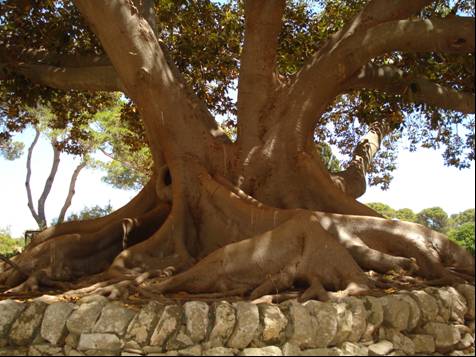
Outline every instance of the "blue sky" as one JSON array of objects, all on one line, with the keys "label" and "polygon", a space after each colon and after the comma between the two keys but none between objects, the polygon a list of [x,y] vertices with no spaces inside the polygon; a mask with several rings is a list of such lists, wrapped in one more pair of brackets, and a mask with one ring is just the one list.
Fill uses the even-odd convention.
[{"label": "blue sky", "polygon": [[[440,152],[421,148],[414,153],[401,149],[395,178],[387,192],[375,187],[370,188],[360,200],[362,202],[384,202],[397,209],[408,207],[417,212],[426,207],[441,206],[448,214],[456,213],[475,206],[475,174],[474,165],[469,169],[461,170],[451,167],[445,167]],[[0,214],[0,228],[9,227],[13,236],[22,236],[24,230],[37,228],[27,206],[27,198],[24,184],[26,172],[26,154],[19,159],[11,162],[0,158],[0,185],[1,189]],[[134,191],[117,190],[101,181],[101,171],[86,169],[80,173],[73,203],[68,213],[80,211],[84,206],[104,205],[111,201],[113,207],[118,208],[127,202],[135,195]],[[67,193],[70,177],[78,160],[69,155],[63,154],[58,174],[46,205],[48,221],[58,215]],[[35,203],[41,193],[42,187],[51,167],[52,149],[45,139],[39,141],[33,157],[31,184]],[[29,130],[17,137],[29,145],[33,138],[33,130]]]}]

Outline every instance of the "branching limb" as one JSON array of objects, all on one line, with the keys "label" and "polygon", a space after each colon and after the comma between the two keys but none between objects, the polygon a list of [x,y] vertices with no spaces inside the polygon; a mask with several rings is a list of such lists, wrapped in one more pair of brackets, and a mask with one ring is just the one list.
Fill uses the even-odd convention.
[{"label": "branching limb", "polygon": [[389,133],[389,125],[383,120],[380,122],[374,123],[370,128],[369,132],[362,138],[355,148],[352,160],[345,170],[332,175],[333,180],[343,192],[355,198],[362,196],[366,190],[366,176],[374,157],[380,148],[382,140]]},{"label": "branching limb", "polygon": [[66,212],[71,205],[73,196],[74,196],[75,192],[75,188],[77,179],[81,171],[86,165],[86,161],[82,160],[80,164],[76,167],[71,177],[68,193],[65,201],[58,218],[57,224],[59,224],[63,223],[65,216]]},{"label": "branching limb", "polygon": [[327,53],[322,54],[316,53],[298,74],[294,82],[290,87],[286,97],[286,105],[288,113],[297,113],[293,126],[300,129],[302,145],[312,133],[317,119],[325,110],[329,104],[342,90],[343,84],[372,59],[379,56],[393,51],[414,52],[425,52],[434,51],[450,53],[469,53],[474,52],[475,37],[474,18],[455,17],[448,19],[414,20],[405,20],[385,22],[370,28],[365,31],[358,31],[354,34],[343,39],[337,46]]},{"label": "branching limb", "polygon": [[278,80],[276,76],[276,54],[278,43],[278,37],[282,24],[282,20],[285,4],[285,0],[246,0],[245,5],[245,35],[240,64],[240,76],[238,86],[238,136],[240,144],[247,150],[257,143],[264,132],[261,121],[266,120],[263,111],[268,104],[273,91],[278,88]]},{"label": "branching limb", "polygon": [[38,128],[34,127],[35,131],[35,136],[33,141],[28,150],[27,161],[26,160],[27,172],[25,182],[26,189],[27,193],[28,202],[28,206],[33,217],[38,224],[41,220],[34,206],[33,201],[30,182],[31,178],[31,162],[34,148],[40,136],[40,132]]},{"label": "branching limb", "polygon": [[363,89],[361,88],[380,90],[392,94],[401,95],[404,100],[408,102],[423,103],[446,109],[454,110],[469,114],[475,112],[475,93],[463,92],[437,84],[425,78],[408,76],[401,70],[393,66],[382,66],[380,67],[370,64],[364,67],[353,77],[348,80],[344,89]]},{"label": "branching limb", "polygon": [[42,194],[38,200],[38,214],[41,222],[38,222],[40,229],[46,228],[47,224],[45,210],[45,206],[46,200],[51,190],[58,168],[60,161],[60,152],[56,146],[56,141],[52,139],[51,143],[53,150],[53,163],[49,174],[45,182]]},{"label": "branching limb", "polygon": [[406,0],[402,1],[384,0],[373,0],[368,3],[359,14],[356,15],[355,18],[335,34],[331,38],[321,50],[319,50],[319,54],[322,54],[332,50],[343,39],[352,35],[357,31],[364,31],[372,27],[385,22],[404,19],[408,18],[414,15],[427,5],[431,4],[435,0]]},{"label": "branching limb", "polygon": [[[167,59],[167,55],[147,20],[141,16],[139,9],[131,1],[123,0],[75,0],[76,5],[88,24],[98,37],[126,89],[128,94],[134,101],[140,112],[156,165],[160,162],[158,143],[164,148],[164,157],[170,160],[185,151],[196,154],[206,152],[207,145],[218,137],[223,138],[222,132],[204,104],[187,86],[173,62]],[[190,132],[191,136],[204,138],[204,140],[192,140],[177,142],[175,135],[169,135],[173,132]]]},{"label": "branching limb", "polygon": [[19,74],[24,76],[31,81],[35,83],[58,89],[68,90],[70,89],[88,91],[124,91],[124,87],[118,78],[114,68],[110,65],[85,67],[67,67],[33,63],[4,64],[0,63],[0,80],[5,80],[11,78],[13,74]]}]

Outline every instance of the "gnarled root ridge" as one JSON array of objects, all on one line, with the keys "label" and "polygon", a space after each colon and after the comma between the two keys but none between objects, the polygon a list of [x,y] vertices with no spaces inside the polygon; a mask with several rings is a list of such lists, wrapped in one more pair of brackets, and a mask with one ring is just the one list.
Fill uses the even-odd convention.
[{"label": "gnarled root ridge", "polygon": [[193,267],[156,285],[153,290],[158,293],[185,291],[191,293],[217,293],[222,296],[249,293],[252,299],[263,295],[282,291],[292,287],[307,287],[300,299],[315,298],[325,300],[336,295],[328,291],[340,291],[339,296],[350,294],[360,294],[380,283],[372,281],[365,272],[370,270],[380,273],[396,272],[417,275],[435,284],[447,284],[474,279],[474,259],[469,253],[439,233],[413,223],[392,221],[377,217],[343,215],[301,210],[279,210],[261,205],[250,198],[242,197],[243,193],[215,182],[209,177],[203,177],[204,187],[217,215],[226,213],[228,232],[237,231],[247,232],[249,238],[228,244],[203,258]]},{"label": "gnarled root ridge", "polygon": [[[73,233],[68,230],[57,236],[44,236],[41,242],[28,247],[26,251],[11,261],[21,269],[6,265],[0,266],[0,285],[13,288],[10,292],[34,290],[43,285],[64,290],[74,289],[68,294],[103,294],[116,298],[134,291],[148,297],[177,292],[184,292],[219,297],[239,295],[255,299],[268,294],[279,293],[292,288],[303,289],[301,300],[314,298],[322,300],[350,294],[363,294],[381,284],[367,272],[372,271],[383,274],[394,271],[421,277],[434,284],[450,284],[464,280],[474,281],[474,259],[469,253],[439,233],[413,223],[386,220],[382,218],[359,215],[336,214],[298,209],[277,209],[258,202],[222,177],[213,178],[203,169],[194,171],[199,182],[191,191],[183,187],[156,187],[154,199],[144,206],[135,201],[134,216],[103,220],[104,225],[95,224],[82,232]],[[158,199],[159,195],[168,201],[173,197],[173,205]],[[76,285],[68,283],[81,277],[82,281]],[[89,279],[84,277],[99,273],[96,277]]]},{"label": "gnarled root ridge", "polygon": [[[292,219],[274,229],[246,240],[231,244],[210,254],[189,270],[171,278],[158,285],[156,289],[161,292],[186,291],[192,293],[220,292],[226,294],[230,292],[243,294],[251,291],[251,298],[256,298],[266,294],[285,290],[292,287],[294,283],[304,283],[309,286],[302,295],[302,299],[317,298],[325,301],[329,298],[327,290],[343,290],[354,293],[367,289],[369,282],[358,265],[354,261],[348,251],[322,228],[317,218],[310,213],[304,211],[299,213]],[[345,264],[335,264],[336,260]]]}]

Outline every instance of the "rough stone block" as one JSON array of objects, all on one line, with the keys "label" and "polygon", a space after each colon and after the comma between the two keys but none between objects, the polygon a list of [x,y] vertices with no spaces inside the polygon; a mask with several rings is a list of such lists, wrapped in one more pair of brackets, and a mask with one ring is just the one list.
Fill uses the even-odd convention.
[{"label": "rough stone block", "polygon": [[348,340],[349,337],[352,333],[353,320],[353,316],[352,311],[348,308],[347,304],[343,302],[333,303],[332,304],[336,311],[336,316],[338,324],[336,335],[332,341],[330,345],[339,345]]},{"label": "rough stone block", "polygon": [[182,318],[182,310],[180,306],[176,305],[170,305],[165,307],[153,332],[149,343],[153,346],[162,346],[169,337],[178,329],[181,324]]},{"label": "rough stone block", "polygon": [[214,319],[213,326],[209,335],[209,340],[207,343],[207,348],[220,347],[225,346],[234,329],[236,321],[236,317],[235,310],[231,304],[225,301],[221,301],[213,304]]},{"label": "rough stone block", "polygon": [[185,316],[187,333],[190,337],[194,343],[198,343],[204,340],[206,336],[209,322],[209,306],[205,302],[195,301],[186,302],[183,307]]},{"label": "rough stone block", "polygon": [[289,342],[296,345],[301,348],[312,348],[317,347],[315,338],[316,334],[317,325],[316,321],[309,312],[307,308],[293,300],[291,300],[280,305],[283,312],[287,315],[288,323],[286,334]]},{"label": "rough stone block", "polygon": [[63,342],[68,332],[66,326],[66,321],[74,309],[75,308],[74,304],[63,302],[60,302],[49,305],[46,309],[41,327],[41,337],[53,345],[57,345]]},{"label": "rough stone block", "polygon": [[335,348],[326,348],[308,349],[301,352],[301,356],[340,356],[344,355],[343,351],[339,349],[334,347]]},{"label": "rough stone block", "polygon": [[475,287],[471,285],[467,284],[461,284],[456,286],[456,290],[465,298],[466,302],[467,310],[465,316],[466,319],[471,320],[475,320]]},{"label": "rough stone block", "polygon": [[337,311],[331,303],[324,303],[317,301],[311,300],[303,304],[308,310],[311,315],[315,318],[316,325],[315,334],[315,347],[322,348],[328,347],[337,335],[338,328]]},{"label": "rough stone block", "polygon": [[366,330],[362,336],[362,340],[367,341],[371,341],[374,333],[380,327],[383,322],[383,318],[384,314],[382,305],[379,300],[380,299],[370,296],[363,298],[363,302],[367,312],[367,323]]},{"label": "rough stone block", "polygon": [[157,324],[159,318],[159,314],[164,310],[164,306],[154,301],[152,301],[142,308],[138,314],[134,318],[129,325],[126,335],[126,340],[132,340],[136,342],[141,345],[146,345],[148,344],[154,328]]},{"label": "rough stone block", "polygon": [[86,333],[81,335],[78,346],[78,350],[82,351],[86,351],[87,355],[89,350],[116,352],[120,351],[123,345],[121,340],[117,336],[113,334],[99,333]]},{"label": "rough stone block", "polygon": [[417,353],[430,354],[435,352],[435,344],[433,336],[429,335],[422,335],[420,334],[411,336],[415,349],[415,353]]},{"label": "rough stone block", "polygon": [[369,356],[381,356],[388,355],[394,348],[393,344],[389,341],[385,340],[380,341],[380,342],[373,344],[368,347],[369,349]]},{"label": "rough stone block", "polygon": [[384,313],[384,324],[388,327],[393,328],[399,331],[402,331],[407,329],[409,325],[410,313],[410,308],[409,304],[403,301],[397,296],[393,295],[389,295],[379,299],[382,305]]},{"label": "rough stone block", "polygon": [[352,314],[352,331],[346,339],[350,342],[358,342],[366,331],[366,327],[367,323],[366,321],[367,315],[365,307],[363,301],[354,297],[348,297],[343,300],[348,307]]},{"label": "rough stone block", "polygon": [[234,356],[239,351],[236,349],[229,348],[223,347],[215,347],[204,351],[202,355],[205,356]]},{"label": "rough stone block", "polygon": [[437,322],[430,322],[425,325],[422,329],[422,333],[433,336],[435,340],[435,345],[437,350],[446,350],[454,346],[461,340],[461,336],[459,330],[455,326]]},{"label": "rough stone block", "polygon": [[286,317],[283,313],[278,306],[265,304],[259,305],[259,311],[261,316],[262,326],[261,340],[267,345],[280,344],[284,342],[285,335],[285,331],[288,321]]},{"label": "rough stone block", "polygon": [[247,348],[242,351],[237,355],[241,356],[283,356],[282,352],[280,348],[276,346],[266,346],[268,347],[258,348]]},{"label": "rough stone block", "polygon": [[10,333],[9,340],[12,345],[21,346],[26,346],[30,344],[39,332],[44,312],[47,307],[46,303],[38,302],[33,302],[23,311],[15,321],[12,326]]},{"label": "rough stone block", "polygon": [[87,333],[91,332],[96,322],[100,315],[104,305],[105,304],[101,301],[84,302],[71,314],[66,323],[66,325],[69,331],[77,335],[81,335],[83,333]]},{"label": "rough stone block", "polygon": [[131,309],[125,307],[121,304],[117,303],[111,303],[104,306],[102,310],[101,314],[93,329],[93,333],[113,333],[119,336],[123,336],[125,333],[129,324],[136,314],[136,312]]},{"label": "rough stone block", "polygon": [[22,311],[26,308],[26,304],[19,303],[15,301],[8,299],[9,300],[0,301],[0,339],[3,339],[7,337],[11,327],[16,319]]},{"label": "rough stone block", "polygon": [[435,320],[439,312],[439,308],[436,299],[425,291],[420,290],[418,291],[413,291],[408,295],[416,301],[419,307],[421,314],[421,322],[430,322]]},{"label": "rough stone block", "polygon": [[227,347],[241,349],[246,348],[256,336],[259,325],[259,314],[258,307],[253,304],[245,302],[238,302],[233,304],[236,312],[236,322],[234,330],[227,343]]},{"label": "rough stone block", "polygon": [[350,342],[344,342],[340,347],[344,355],[361,356],[368,356],[369,352],[368,347],[354,343]]}]

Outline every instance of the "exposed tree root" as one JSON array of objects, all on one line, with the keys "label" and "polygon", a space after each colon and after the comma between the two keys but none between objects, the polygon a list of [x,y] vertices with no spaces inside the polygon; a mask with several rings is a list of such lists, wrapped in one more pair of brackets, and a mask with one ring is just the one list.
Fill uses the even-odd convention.
[{"label": "exposed tree root", "polygon": [[[7,268],[0,276],[0,284],[10,287],[9,294],[17,294],[22,291],[35,291],[46,285],[66,292],[65,296],[103,295],[113,299],[125,299],[130,295],[164,299],[163,294],[170,294],[174,298],[216,299],[233,296],[246,296],[254,300],[266,295],[282,300],[290,289],[305,289],[298,298],[326,300],[347,295],[371,293],[376,289],[405,287],[409,284],[418,285],[425,279],[430,284],[448,284],[471,279],[474,269],[474,261],[468,253],[441,234],[412,223],[388,221],[382,218],[358,215],[336,214],[298,209],[279,209],[265,205],[248,195],[222,176],[212,177],[202,166],[191,163],[198,185],[188,186],[184,183],[192,177],[185,175],[171,188],[168,169],[159,171],[160,183],[151,191],[167,200],[136,216],[118,219],[93,232],[69,234],[49,238],[28,248],[14,263],[22,270]],[[387,279],[385,274],[390,272],[399,279]],[[365,271],[377,271],[375,277]],[[403,278],[413,274],[421,278]],[[87,277],[74,283],[70,282],[82,277]]]}]

